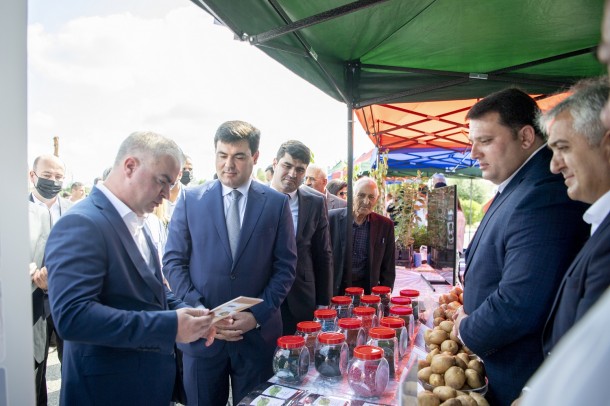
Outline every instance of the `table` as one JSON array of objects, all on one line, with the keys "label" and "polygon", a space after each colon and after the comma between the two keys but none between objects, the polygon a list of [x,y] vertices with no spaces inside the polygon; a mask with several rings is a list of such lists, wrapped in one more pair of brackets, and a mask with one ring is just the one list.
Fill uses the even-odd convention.
[{"label": "table", "polygon": [[[401,396],[417,392],[417,359],[425,355],[425,346],[420,328],[416,326],[413,340],[410,344],[408,353],[399,363],[397,370],[397,377],[391,380],[382,396],[375,398],[364,398],[354,393],[350,387],[345,376],[339,381],[332,381],[320,376],[315,369],[312,363],[306,377],[298,384],[283,384],[275,375],[266,383],[252,392],[238,404],[240,405],[263,404],[268,406],[283,405],[310,405],[323,404],[331,406],[391,405],[397,405]],[[400,266],[396,266],[396,278],[392,295],[397,297],[402,289],[415,289],[419,291],[423,310],[419,316],[424,320],[431,320],[431,312],[440,295],[449,291],[452,287],[448,285],[434,285],[435,292],[421,276],[422,273],[435,272],[429,265],[425,264],[418,268],[410,269]],[[281,400],[269,396],[269,390],[275,391],[275,396],[285,399]],[[270,400],[260,401],[264,398]]]}]

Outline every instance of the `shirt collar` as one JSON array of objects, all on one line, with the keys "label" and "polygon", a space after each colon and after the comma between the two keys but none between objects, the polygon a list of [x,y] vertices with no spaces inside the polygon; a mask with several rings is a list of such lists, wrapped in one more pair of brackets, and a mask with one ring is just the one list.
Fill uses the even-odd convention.
[{"label": "shirt collar", "polygon": [[610,213],[610,190],[609,190],[590,206],[588,210],[584,213],[583,218],[586,223],[591,224],[591,236],[599,226]]},{"label": "shirt collar", "polygon": [[[237,188],[234,188],[240,192],[241,192],[242,196],[247,196],[252,180],[249,178],[246,183]],[[221,183],[222,187],[222,196],[224,197],[230,193],[235,189],[233,188],[229,187]]]},{"label": "shirt collar", "polygon": [[298,190],[298,189],[299,188],[295,189],[296,190],[290,193],[285,193],[289,198],[291,201],[294,200],[297,194]]},{"label": "shirt collar", "polygon": [[57,206],[59,206],[59,201],[60,197],[58,196],[56,196],[55,200],[51,206],[50,209],[46,204],[46,203],[41,200],[33,193],[31,193],[33,200],[36,204],[46,206],[44,207],[49,209],[49,210]]},{"label": "shirt collar", "polygon": [[499,184],[497,189],[498,193],[502,193],[506,187],[510,182],[523,167],[540,151],[547,146],[547,143],[544,143],[544,144],[531,154],[521,166],[508,178],[504,181]]},{"label": "shirt collar", "polygon": [[147,216],[139,217],[123,202],[111,191],[104,184],[99,184],[95,186],[109,199],[111,203],[117,211],[125,223],[132,235],[135,235],[143,226]]}]

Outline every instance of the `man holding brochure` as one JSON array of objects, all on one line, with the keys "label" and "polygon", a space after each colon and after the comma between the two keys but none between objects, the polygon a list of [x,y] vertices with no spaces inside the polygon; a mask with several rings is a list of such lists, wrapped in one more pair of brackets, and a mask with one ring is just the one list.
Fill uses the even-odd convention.
[{"label": "man holding brochure", "polygon": [[187,189],[184,198],[178,201],[170,226],[164,259],[164,272],[174,293],[192,306],[213,309],[239,296],[263,299],[261,303],[217,322],[215,341],[210,347],[205,347],[202,341],[180,346],[184,354],[184,383],[189,405],[223,405],[227,403],[230,377],[234,403],[238,402],[254,387],[272,376],[272,359],[277,339],[282,333],[280,306],[291,287],[295,277],[296,249],[293,224],[287,196],[251,180],[252,168],[257,161],[260,132],[250,124],[240,121],[230,121],[221,125],[215,134],[216,167],[218,179],[194,188]]}]

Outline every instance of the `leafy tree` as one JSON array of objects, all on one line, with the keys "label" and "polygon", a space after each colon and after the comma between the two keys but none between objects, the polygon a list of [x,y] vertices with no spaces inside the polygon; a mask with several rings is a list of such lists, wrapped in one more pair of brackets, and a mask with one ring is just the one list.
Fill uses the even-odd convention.
[{"label": "leafy tree", "polygon": [[493,194],[492,191],[493,187],[490,182],[480,179],[464,179],[448,178],[448,185],[457,185],[458,196],[462,202],[471,199],[483,205]]}]

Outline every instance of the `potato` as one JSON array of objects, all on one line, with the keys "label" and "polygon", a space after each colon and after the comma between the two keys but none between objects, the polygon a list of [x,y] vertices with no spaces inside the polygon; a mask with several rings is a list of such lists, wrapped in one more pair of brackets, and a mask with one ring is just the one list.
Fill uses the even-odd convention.
[{"label": "potato", "polygon": [[444,378],[446,385],[451,387],[455,389],[461,389],[466,381],[464,370],[463,370],[457,366],[452,366],[444,373]]},{"label": "potato", "polygon": [[441,386],[433,388],[433,393],[439,397],[441,401],[445,401],[448,399],[456,397],[456,391],[455,389],[448,386]]},{"label": "potato", "polygon": [[451,291],[451,293],[453,293],[459,296],[459,295],[463,293],[463,289],[459,286],[455,286]]},{"label": "potato", "polygon": [[418,403],[419,406],[439,406],[440,404],[440,399],[430,391],[423,391],[419,393],[418,393],[417,397]]},{"label": "potato", "polygon": [[485,370],[484,365],[480,360],[476,359],[473,359],[468,362],[468,368],[472,369],[479,373],[481,376],[485,376]]},{"label": "potato", "polygon": [[433,317],[436,318],[440,318],[444,319],[445,317],[445,310],[440,307],[438,308],[436,308],[433,312]]},{"label": "potato", "polygon": [[453,319],[455,312],[455,310],[449,309],[445,311],[445,313],[446,319],[451,320]]},{"label": "potato", "polygon": [[447,332],[441,329],[439,330],[433,330],[429,337],[429,342],[433,344],[438,344],[440,345],[443,341],[447,340],[449,336],[448,336]]},{"label": "potato", "polygon": [[427,329],[426,331],[425,329],[423,336],[424,334],[424,340],[426,344],[429,344],[429,337],[432,332],[432,330],[431,329]]},{"label": "potato", "polygon": [[418,371],[417,375],[418,379],[419,379],[425,382],[429,383],[429,379],[431,374],[432,374],[432,371],[430,367],[426,367]]},{"label": "potato", "polygon": [[442,374],[440,374],[432,373],[429,378],[429,384],[435,387],[440,386],[444,386],[445,384],[444,378]]},{"label": "potato", "polygon": [[460,390],[456,390],[456,397],[459,396],[463,395],[467,395],[469,394]]},{"label": "potato", "polygon": [[440,346],[437,344],[433,344],[431,343],[427,345],[429,350],[432,351],[430,350],[439,349],[440,351]]},{"label": "potato", "polygon": [[443,341],[440,347],[441,351],[444,352],[446,351],[451,353],[453,355],[457,354],[459,348],[458,344],[455,341],[448,339],[444,341]]},{"label": "potato", "polygon": [[435,355],[441,354],[440,353],[440,349],[434,349],[429,352],[426,357],[426,362],[427,360],[430,364],[432,359]]},{"label": "potato", "polygon": [[456,300],[451,302],[447,304],[447,310],[451,310],[455,311],[460,307],[463,305],[458,301],[457,302],[457,297]]},{"label": "potato", "polygon": [[430,363],[424,359],[425,360],[418,360],[418,370],[420,370],[426,367],[429,367],[430,365]]},{"label": "potato", "polygon": [[462,343],[462,348],[465,353],[469,354],[473,354],[473,353],[467,346]]},{"label": "potato", "polygon": [[459,353],[455,356],[458,358],[463,362],[465,366],[461,368],[463,369],[467,369],[467,366],[468,364],[471,360],[469,356],[467,354],[463,353]]},{"label": "potato", "polygon": [[477,406],[477,402],[471,397],[467,395],[463,395],[455,398],[458,400],[459,400],[462,406]]},{"label": "potato", "polygon": [[460,293],[459,296],[459,301],[460,303],[464,303],[464,298],[463,293]]},{"label": "potato", "polygon": [[450,399],[449,399],[441,404],[440,406],[462,406],[461,402],[458,400],[454,398]]},{"label": "potato", "polygon": [[468,368],[463,372],[465,372],[466,380],[467,384],[473,388],[478,388],[483,387],[485,383],[484,379],[478,372],[473,369]]},{"label": "potato", "polygon": [[475,392],[471,392],[470,395],[476,402],[477,406],[489,406],[489,405],[488,401],[484,398],[484,396],[480,394]]},{"label": "potato", "polygon": [[435,327],[440,325],[441,322],[445,321],[445,318],[439,317],[435,318],[434,317],[433,324]]},{"label": "potato", "polygon": [[451,333],[453,329],[454,325],[453,321],[447,320],[443,320],[445,321],[440,322],[439,327],[448,333]]},{"label": "potato", "polygon": [[460,339],[459,339],[457,335],[453,334],[453,332],[451,332],[449,336],[450,339],[456,342],[461,346],[463,346],[463,344]]},{"label": "potato", "polygon": [[457,302],[460,296],[454,293],[450,292],[450,293],[446,295],[446,303]]},{"label": "potato", "polygon": [[[442,374],[446,372],[449,368],[455,365],[455,359],[450,355],[441,354],[432,358],[431,365],[431,369],[433,373]],[[460,388],[455,388],[458,389]]]},{"label": "potato", "polygon": [[[467,369],[467,363],[465,363],[463,359],[458,357],[459,356],[455,356],[456,366],[458,366],[462,369]],[[458,355],[460,355],[459,353]]]}]

